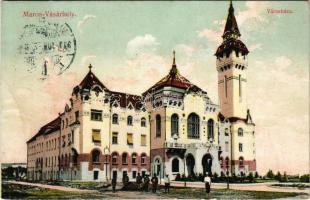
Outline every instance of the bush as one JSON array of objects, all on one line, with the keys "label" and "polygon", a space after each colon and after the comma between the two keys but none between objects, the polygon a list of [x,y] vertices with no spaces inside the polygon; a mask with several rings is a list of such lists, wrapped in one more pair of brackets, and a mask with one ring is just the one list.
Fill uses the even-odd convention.
[{"label": "bush", "polygon": [[254,177],[252,172],[250,172],[247,178],[248,178],[248,179],[251,183],[254,182]]},{"label": "bush", "polygon": [[177,173],[176,178],[175,176],[175,181],[180,181],[181,179],[180,173]]},{"label": "bush", "polygon": [[310,174],[304,174],[306,175],[302,175],[299,180],[301,182],[308,182],[309,184],[309,180]]}]

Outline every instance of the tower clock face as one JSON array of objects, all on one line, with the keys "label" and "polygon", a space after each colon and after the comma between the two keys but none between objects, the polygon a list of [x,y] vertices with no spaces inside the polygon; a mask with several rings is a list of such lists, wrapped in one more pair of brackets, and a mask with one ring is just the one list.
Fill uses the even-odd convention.
[{"label": "tower clock face", "polygon": [[45,18],[41,18],[38,23],[28,24],[23,27],[23,31],[20,37],[21,44],[18,49],[20,54],[23,58],[27,66],[27,71],[40,73],[45,76],[52,74],[62,74],[65,70],[69,68],[73,62],[76,54],[76,40],[73,32],[70,26],[66,23],[56,23],[48,22]]}]

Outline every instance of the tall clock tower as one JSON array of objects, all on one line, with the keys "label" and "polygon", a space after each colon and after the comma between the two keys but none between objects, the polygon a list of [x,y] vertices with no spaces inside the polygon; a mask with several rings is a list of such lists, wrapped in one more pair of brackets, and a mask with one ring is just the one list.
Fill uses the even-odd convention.
[{"label": "tall clock tower", "polygon": [[226,118],[236,117],[237,118],[245,119],[247,115],[247,106],[246,91],[247,79],[246,75],[247,67],[247,55],[249,52],[246,46],[240,39],[241,34],[240,34],[236,19],[234,15],[234,9],[231,1],[230,4],[229,11],[223,35],[223,42],[218,48],[215,54],[217,58],[216,63],[218,74],[218,90],[221,112]]}]

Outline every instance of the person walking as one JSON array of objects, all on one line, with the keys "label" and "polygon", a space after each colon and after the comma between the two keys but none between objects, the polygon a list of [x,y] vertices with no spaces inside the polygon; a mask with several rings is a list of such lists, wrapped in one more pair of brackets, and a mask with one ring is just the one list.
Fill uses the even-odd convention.
[{"label": "person walking", "polygon": [[169,193],[170,185],[170,179],[168,175],[166,174],[165,178],[164,179],[165,193]]},{"label": "person walking", "polygon": [[112,180],[112,190],[114,194],[116,191],[116,184],[117,182],[116,177],[113,177]]},{"label": "person walking", "polygon": [[148,192],[149,184],[150,181],[149,176],[147,173],[144,177],[144,189],[147,193]]},{"label": "person walking", "polygon": [[206,198],[209,198],[210,196],[211,183],[211,179],[208,174],[208,172],[207,171],[205,178],[204,179],[206,194]]},{"label": "person walking", "polygon": [[157,188],[158,184],[158,179],[155,173],[154,174],[154,175],[151,180],[152,184],[152,189],[153,193],[156,193]]},{"label": "person walking", "polygon": [[141,178],[140,174],[139,172],[136,178],[136,183],[139,190],[141,189],[142,180],[142,176]]}]

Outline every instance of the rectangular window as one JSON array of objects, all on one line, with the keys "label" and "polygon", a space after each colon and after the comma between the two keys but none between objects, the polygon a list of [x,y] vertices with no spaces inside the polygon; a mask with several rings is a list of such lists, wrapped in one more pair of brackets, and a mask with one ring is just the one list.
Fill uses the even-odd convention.
[{"label": "rectangular window", "polygon": [[129,145],[133,145],[133,134],[131,133],[127,133],[127,144]]},{"label": "rectangular window", "polygon": [[132,178],[136,178],[136,176],[137,172],[135,171],[133,171],[132,174]]},{"label": "rectangular window", "polygon": [[96,121],[102,121],[102,111],[98,110],[91,110],[91,120]]},{"label": "rectangular window", "polygon": [[93,129],[92,132],[92,141],[98,143],[102,142],[101,141],[101,139],[100,130],[96,129]]},{"label": "rectangular window", "polygon": [[112,135],[112,144],[118,144],[118,133],[117,132],[113,132]]},{"label": "rectangular window", "polygon": [[242,143],[239,143],[239,152],[243,152],[243,147]]},{"label": "rectangular window", "polygon": [[141,146],[146,146],[146,135],[141,135]]},{"label": "rectangular window", "polygon": [[74,144],[74,131],[72,131],[71,136],[71,143]]},{"label": "rectangular window", "polygon": [[225,142],[225,152],[228,152],[229,150],[229,143],[227,142]]},{"label": "rectangular window", "polygon": [[79,111],[76,111],[75,114],[75,121],[79,121]]},{"label": "rectangular window", "polygon": [[227,97],[227,76],[225,74],[224,80],[225,94],[226,99]]},{"label": "rectangular window", "polygon": [[69,132],[68,137],[68,145],[72,144],[71,143],[71,134]]},{"label": "rectangular window", "polygon": [[239,75],[239,97],[241,98],[242,93],[240,92],[242,92],[242,88],[240,87],[242,87],[241,82],[241,75]]}]

